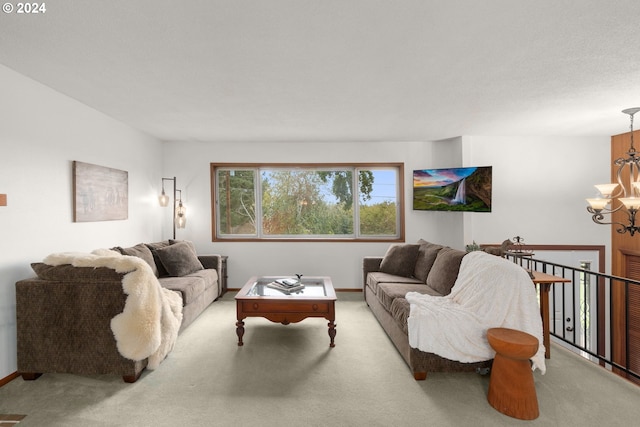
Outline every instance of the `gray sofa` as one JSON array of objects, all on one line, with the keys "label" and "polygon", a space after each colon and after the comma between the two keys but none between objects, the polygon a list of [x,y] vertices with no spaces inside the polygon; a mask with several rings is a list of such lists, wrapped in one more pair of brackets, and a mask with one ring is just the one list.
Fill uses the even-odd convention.
[{"label": "gray sofa", "polygon": [[[120,374],[126,382],[135,382],[147,364],[147,360],[133,361],[119,354],[110,324],[111,319],[123,311],[126,297],[122,287],[123,274],[107,267],[75,267],[69,264],[55,266],[33,262],[32,267],[38,276],[16,282],[17,352],[18,371],[26,381],[36,379],[43,373],[68,373],[85,375],[102,374]],[[189,325],[215,300],[221,295],[219,275],[222,264],[220,255],[196,255],[194,246],[189,241],[168,241],[137,245],[129,248],[111,248],[125,255],[138,256],[146,261],[156,275],[161,286],[176,292],[183,298],[183,318],[180,328],[181,332]]]},{"label": "gray sofa", "polygon": [[475,363],[464,363],[447,359],[432,353],[428,353],[410,347],[408,337],[407,320],[411,306],[405,298],[406,292],[417,292],[437,296],[443,296],[449,294],[456,280],[461,262],[465,252],[427,242],[421,239],[417,244],[401,244],[391,246],[384,257],[372,256],[363,258],[363,282],[364,298],[374,315],[410,368],[416,380],[425,380],[428,372],[439,371],[473,371],[484,370],[491,366],[492,360]]}]

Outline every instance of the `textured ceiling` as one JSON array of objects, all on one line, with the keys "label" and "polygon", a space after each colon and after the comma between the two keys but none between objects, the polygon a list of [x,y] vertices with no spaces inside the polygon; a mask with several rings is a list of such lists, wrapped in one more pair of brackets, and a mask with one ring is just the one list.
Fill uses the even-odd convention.
[{"label": "textured ceiling", "polygon": [[628,119],[620,110],[640,105],[640,8],[636,1],[604,0],[439,0],[322,0],[82,1],[61,0],[46,3],[46,13],[37,15],[0,14],[0,63],[131,126],[164,140],[207,141],[327,141],[432,140],[464,135],[608,135],[628,131]]}]

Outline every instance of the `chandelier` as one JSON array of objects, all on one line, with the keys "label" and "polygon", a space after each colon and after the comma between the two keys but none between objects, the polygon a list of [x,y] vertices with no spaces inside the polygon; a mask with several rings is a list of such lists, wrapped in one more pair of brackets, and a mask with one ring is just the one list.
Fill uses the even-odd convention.
[{"label": "chandelier", "polygon": [[[634,146],[633,131],[633,118],[640,108],[630,108],[621,111],[630,116],[630,147],[625,157],[619,158],[612,163],[617,167],[616,177],[617,183],[594,185],[600,194],[597,198],[586,199],[589,204],[587,211],[592,214],[592,220],[598,224],[606,225],[611,224],[617,226],[616,231],[622,234],[629,232],[632,237],[640,228],[635,223],[636,215],[640,207],[640,184],[639,179],[640,157]],[[604,223],[605,215],[609,215],[619,211],[626,213],[626,223],[613,221]],[[627,179],[627,185],[624,184]]]}]

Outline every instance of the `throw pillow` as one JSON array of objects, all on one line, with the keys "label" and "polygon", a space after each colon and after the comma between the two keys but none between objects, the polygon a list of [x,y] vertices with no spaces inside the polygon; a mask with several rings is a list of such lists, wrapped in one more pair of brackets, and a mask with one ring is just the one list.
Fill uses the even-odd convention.
[{"label": "throw pillow", "polygon": [[169,276],[180,277],[204,269],[201,263],[189,245],[185,242],[180,242],[162,248],[156,249],[156,254],[160,259]]},{"label": "throw pillow", "polygon": [[173,245],[174,244],[182,242],[186,243],[192,249],[193,253],[197,256],[197,252],[195,246],[192,241],[185,240],[181,240],[169,239],[169,244]]},{"label": "throw pillow", "polygon": [[414,273],[413,272],[414,277],[423,282],[426,282],[429,273],[435,261],[437,255],[443,246],[431,243],[421,239],[418,241],[419,247]]},{"label": "throw pillow", "polygon": [[397,244],[389,247],[380,265],[380,271],[384,273],[411,278],[414,272],[417,255],[418,255],[419,245],[415,244]]},{"label": "throw pillow", "polygon": [[168,276],[168,272],[167,272],[160,259],[156,252],[158,249],[166,247],[171,244],[167,241],[160,241],[162,242],[148,243],[145,244],[150,250],[152,252],[155,264],[158,271],[158,277],[164,277]]},{"label": "throw pillow", "polygon": [[122,255],[135,256],[140,258],[147,262],[153,271],[154,275],[158,276],[158,269],[154,260],[153,254],[149,248],[145,244],[141,243],[131,247],[127,248],[117,247],[116,248]]},{"label": "throw pillow", "polygon": [[457,278],[462,259],[466,254],[466,252],[447,247],[443,247],[438,253],[426,281],[427,285],[438,292],[443,295],[448,295],[454,285]]}]

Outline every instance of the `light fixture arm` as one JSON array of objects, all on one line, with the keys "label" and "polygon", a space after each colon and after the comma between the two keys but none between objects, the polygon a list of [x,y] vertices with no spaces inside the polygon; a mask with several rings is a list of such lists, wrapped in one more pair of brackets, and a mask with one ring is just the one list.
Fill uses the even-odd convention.
[{"label": "light fixture arm", "polygon": [[[622,235],[628,231],[632,237],[636,232],[640,231],[640,226],[635,226],[635,218],[638,211],[637,209],[629,209],[627,213],[629,220],[629,226],[619,222],[603,222],[604,218],[604,214],[608,214],[612,212],[603,212],[600,210],[596,210],[588,206],[587,210],[594,215],[592,215],[592,220],[596,223],[600,225],[617,225],[616,231]],[[623,206],[621,205],[615,210],[618,210]]]},{"label": "light fixture arm", "polygon": [[628,212],[629,219],[630,225],[628,226],[623,226],[622,228],[618,228],[617,231],[618,233],[623,234],[627,231],[629,231],[630,235],[633,236],[634,235],[636,231],[640,231],[640,227],[636,226],[635,223],[635,218],[637,211],[637,209],[629,209]]}]

